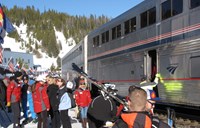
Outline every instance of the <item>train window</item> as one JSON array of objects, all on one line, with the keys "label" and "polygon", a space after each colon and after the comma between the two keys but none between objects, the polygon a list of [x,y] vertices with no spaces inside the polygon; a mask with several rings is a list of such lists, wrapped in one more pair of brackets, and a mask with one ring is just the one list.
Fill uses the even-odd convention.
[{"label": "train window", "polygon": [[118,25],[117,28],[117,38],[120,37],[121,37],[121,25]]},{"label": "train window", "polygon": [[162,10],[162,14],[161,12],[162,16],[162,20],[164,20],[175,15],[182,13],[183,9],[183,0],[168,0],[164,2],[163,2],[161,6]]},{"label": "train window", "polygon": [[171,17],[171,0],[167,0],[166,2],[162,3],[162,20],[166,19],[170,17]]},{"label": "train window", "polygon": [[109,31],[105,31],[107,32],[102,33],[102,44],[108,42],[109,40]]},{"label": "train window", "polygon": [[156,21],[156,8],[155,7],[153,8],[148,11],[149,13],[148,20],[149,18],[149,25],[154,24]]},{"label": "train window", "polygon": [[150,9],[142,13],[141,12],[140,18],[141,16],[141,28],[148,26],[155,23],[156,21],[156,8],[154,7]]},{"label": "train window", "polygon": [[103,33],[101,34],[102,38],[101,37],[102,40],[102,44],[106,42],[105,39],[105,33]]},{"label": "train window", "polygon": [[136,30],[136,17],[135,17],[131,19],[126,21],[127,22],[124,22],[125,35],[130,33]]},{"label": "train window", "polygon": [[141,14],[141,28],[148,26],[147,25],[147,11]]},{"label": "train window", "polygon": [[112,39],[116,39],[116,27],[115,27],[113,28],[112,29]]},{"label": "train window", "polygon": [[172,6],[173,4],[172,9],[172,16],[174,16],[178,14],[182,13],[183,9],[183,0],[173,0]]},{"label": "train window", "polygon": [[190,5],[191,9],[195,8],[199,6],[200,6],[200,0],[191,0],[190,3]]},{"label": "train window", "polygon": [[112,29],[112,39],[117,39],[115,38],[121,37],[121,25],[119,25],[113,28]]},{"label": "train window", "polygon": [[109,42],[109,31],[106,31],[106,42]]},{"label": "train window", "polygon": [[99,40],[99,36],[97,36],[93,38],[93,47],[98,47],[100,45]]}]

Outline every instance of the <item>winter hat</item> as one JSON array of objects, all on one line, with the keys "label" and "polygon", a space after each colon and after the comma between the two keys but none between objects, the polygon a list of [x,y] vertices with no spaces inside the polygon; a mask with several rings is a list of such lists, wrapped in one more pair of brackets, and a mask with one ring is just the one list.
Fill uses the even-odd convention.
[{"label": "winter hat", "polygon": [[28,85],[33,85],[35,82],[35,80],[30,79],[28,83]]},{"label": "winter hat", "polygon": [[147,100],[152,100],[156,101],[160,100],[160,98],[156,96],[156,94],[154,90],[145,89],[147,90],[145,90],[147,94]]},{"label": "winter hat", "polygon": [[36,77],[36,81],[39,81],[46,82],[46,76],[44,75],[39,75]]},{"label": "winter hat", "polygon": [[22,76],[22,72],[18,71],[17,70],[14,74],[14,75],[16,78]]}]

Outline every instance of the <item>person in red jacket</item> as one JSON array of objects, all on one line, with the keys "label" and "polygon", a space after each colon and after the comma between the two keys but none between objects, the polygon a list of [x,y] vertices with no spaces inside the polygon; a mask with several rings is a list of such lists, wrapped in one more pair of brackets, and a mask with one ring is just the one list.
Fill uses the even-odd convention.
[{"label": "person in red jacket", "polygon": [[[37,82],[36,83],[33,87],[32,85],[32,93],[34,109],[35,113],[37,113],[38,119],[38,123],[37,128],[47,128],[48,127],[47,112],[48,110],[49,112],[50,106],[49,99],[46,91],[45,82],[45,77],[41,75],[39,75],[36,79]],[[42,126],[43,123],[43,127]]]},{"label": "person in red jacket", "polygon": [[91,96],[90,92],[86,87],[86,85],[84,81],[82,80],[79,84],[79,90],[78,88],[75,92],[75,99],[77,104],[80,109],[80,111],[82,123],[83,128],[86,128],[87,120],[87,111],[89,106],[91,102]]},{"label": "person in red jacket", "polygon": [[11,79],[7,87],[7,107],[10,107],[10,105],[13,112],[13,128],[19,128],[20,126],[20,108],[21,92],[21,85],[22,73],[18,71],[16,72],[15,72],[13,77],[11,77]]}]

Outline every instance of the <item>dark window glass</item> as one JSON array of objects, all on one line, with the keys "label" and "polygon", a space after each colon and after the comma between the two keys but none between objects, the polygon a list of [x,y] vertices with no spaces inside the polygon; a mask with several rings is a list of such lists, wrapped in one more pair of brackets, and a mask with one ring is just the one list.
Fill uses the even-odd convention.
[{"label": "dark window glass", "polygon": [[125,28],[124,32],[125,30],[125,35],[129,33],[130,32],[129,25],[129,20],[125,22],[124,23],[124,30]]},{"label": "dark window glass", "polygon": [[121,25],[118,25],[117,28],[117,38],[120,37],[121,37]]},{"label": "dark window glass", "polygon": [[99,36],[97,36],[93,38],[93,47],[95,47],[99,46]]},{"label": "dark window glass", "polygon": [[136,17],[133,18],[125,22],[124,23],[125,35],[136,30]]},{"label": "dark window glass", "polygon": [[105,33],[102,33],[102,44],[105,43]]},{"label": "dark window glass", "polygon": [[112,39],[116,39],[116,27],[115,27],[113,28],[112,29]]},{"label": "dark window glass", "polygon": [[183,0],[173,0],[173,5],[172,3],[173,7],[172,14],[173,16],[178,14],[182,13],[183,9]]},{"label": "dark window glass", "polygon": [[99,40],[99,35],[98,37],[97,35],[96,40],[97,43],[96,43],[98,47],[100,45]]},{"label": "dark window glass", "polygon": [[199,6],[200,6],[200,0],[192,0],[190,1],[191,5],[190,4],[191,8],[195,8]]},{"label": "dark window glass", "polygon": [[141,28],[148,26],[147,25],[147,21],[148,23],[147,18],[147,10],[146,12],[142,13],[140,17],[141,17]]},{"label": "dark window glass", "polygon": [[136,17],[133,18],[129,21],[131,21],[130,28],[130,32],[132,32],[136,30]]},{"label": "dark window glass", "polygon": [[93,42],[92,43],[94,48],[95,44],[95,38],[93,38]]},{"label": "dark window glass", "polygon": [[171,0],[168,0],[162,3],[162,20],[166,19],[170,17],[171,17]]},{"label": "dark window glass", "polygon": [[105,43],[109,41],[109,31],[105,31],[107,32],[102,33],[102,43]]},{"label": "dark window glass", "polygon": [[148,11],[149,13],[148,20],[149,18],[149,25],[154,24],[156,21],[156,8],[155,7],[153,8]]},{"label": "dark window glass", "polygon": [[106,42],[109,42],[109,31],[106,31]]}]

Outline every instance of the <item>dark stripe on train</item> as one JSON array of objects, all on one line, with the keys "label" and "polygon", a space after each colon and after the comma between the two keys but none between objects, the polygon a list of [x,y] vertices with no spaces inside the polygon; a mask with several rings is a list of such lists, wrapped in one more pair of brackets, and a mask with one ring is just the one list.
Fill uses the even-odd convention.
[{"label": "dark stripe on train", "polygon": [[122,54],[132,52],[134,51],[143,49],[152,47],[160,45],[167,43],[184,39],[191,38],[191,37],[200,35],[200,29],[197,30],[189,32],[174,36],[160,40],[152,42],[151,42],[147,44],[142,45],[131,48],[117,52],[106,55],[92,59],[87,60],[89,61],[89,62],[97,60],[102,59],[109,57],[111,57]]},{"label": "dark stripe on train", "polygon": [[[180,81],[188,81],[192,80],[192,81],[196,80],[199,81],[200,79],[200,78],[162,78],[162,80],[167,81],[175,81],[173,80]],[[126,82],[128,83],[133,82],[141,82],[141,80],[137,79],[139,80],[134,79],[136,80],[98,80],[98,81],[103,83],[110,82],[119,82],[117,83]]]}]

